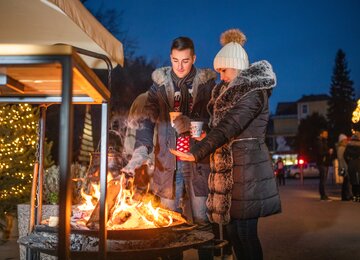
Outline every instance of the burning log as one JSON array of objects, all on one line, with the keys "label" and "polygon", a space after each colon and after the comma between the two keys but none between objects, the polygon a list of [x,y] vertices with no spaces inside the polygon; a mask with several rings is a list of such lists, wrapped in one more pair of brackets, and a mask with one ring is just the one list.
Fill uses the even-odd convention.
[{"label": "burning log", "polygon": [[124,211],[121,211],[111,218],[111,220],[112,224],[119,225],[124,223],[132,216],[131,212],[123,210]]},{"label": "burning log", "polygon": [[171,223],[171,219],[167,218],[160,214],[156,214],[156,215],[152,212],[146,209],[146,207],[136,207],[136,210],[147,220],[153,223],[154,223],[154,225],[158,227],[162,227],[169,226]]},{"label": "burning log", "polygon": [[176,221],[181,223],[185,223],[187,222],[185,218],[179,213],[174,211],[167,210],[162,208],[159,208],[158,212],[162,215],[166,215],[170,217],[174,220],[176,220]]},{"label": "burning log", "polygon": [[[107,185],[107,204],[109,211],[108,218],[110,217],[113,210],[113,208],[116,202],[117,197],[119,193],[121,184],[119,179],[112,179]],[[91,214],[91,215],[86,225],[91,229],[98,228],[100,209],[100,201],[98,201],[95,208]]]}]

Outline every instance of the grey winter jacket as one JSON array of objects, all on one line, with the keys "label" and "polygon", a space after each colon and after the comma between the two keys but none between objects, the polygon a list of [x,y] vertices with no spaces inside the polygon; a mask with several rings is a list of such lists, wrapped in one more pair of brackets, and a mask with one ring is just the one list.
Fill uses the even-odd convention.
[{"label": "grey winter jacket", "polygon": [[220,84],[215,87],[212,93],[212,98],[209,104],[209,110],[212,114],[211,125],[211,130],[203,140],[190,149],[197,161],[211,153],[211,172],[209,180],[210,192],[207,203],[209,214],[209,218],[212,222],[223,223],[228,223],[230,218],[245,219],[256,218],[281,212],[281,204],[270,158],[269,152],[265,143],[265,134],[269,116],[268,97],[271,89],[275,86],[276,80],[270,64],[266,60],[252,64],[248,69],[244,70],[225,88]]},{"label": "grey winter jacket", "polygon": [[[135,148],[142,146],[146,146],[149,152],[154,149],[155,165],[152,190],[157,195],[164,198],[173,199],[175,195],[174,186],[174,172],[176,169],[176,157],[169,152],[169,148],[176,149],[176,133],[174,129],[170,124],[169,112],[173,111],[174,103],[174,86],[171,77],[171,67],[164,67],[156,70],[152,73],[153,84],[149,90],[147,100],[144,109],[145,117],[140,123],[141,127],[136,132],[136,137]],[[216,73],[209,69],[196,69],[196,75],[194,79],[192,87],[193,91],[193,107],[190,117],[197,120],[204,121],[206,126],[209,119],[209,115],[207,111],[207,104],[210,100],[212,88],[215,86]],[[208,192],[207,180],[209,173],[209,158],[203,160],[196,163],[186,163],[194,188],[194,192],[196,196],[207,196]],[[157,131],[155,138],[155,147],[153,144],[153,135],[155,127]],[[195,142],[192,138],[191,142]]]}]

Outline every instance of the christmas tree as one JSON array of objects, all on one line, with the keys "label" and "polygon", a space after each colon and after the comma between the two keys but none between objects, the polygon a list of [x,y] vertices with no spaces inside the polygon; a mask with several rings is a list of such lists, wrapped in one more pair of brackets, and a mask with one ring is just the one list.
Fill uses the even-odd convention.
[{"label": "christmas tree", "polygon": [[[30,201],[30,196],[34,167],[36,149],[38,142],[38,133],[39,111],[38,107],[33,107],[27,104],[22,104],[18,105],[0,105],[0,219],[4,214],[15,212],[17,204]],[[51,144],[45,144],[45,165],[50,163],[48,152],[51,148]]]},{"label": "christmas tree", "polygon": [[328,111],[329,130],[330,138],[331,143],[336,143],[338,136],[342,133],[347,135],[351,135],[351,123],[352,113],[355,107],[354,92],[353,82],[350,78],[350,72],[347,67],[347,63],[345,54],[341,49],[337,52],[335,60],[335,64],[331,81],[329,106]]}]

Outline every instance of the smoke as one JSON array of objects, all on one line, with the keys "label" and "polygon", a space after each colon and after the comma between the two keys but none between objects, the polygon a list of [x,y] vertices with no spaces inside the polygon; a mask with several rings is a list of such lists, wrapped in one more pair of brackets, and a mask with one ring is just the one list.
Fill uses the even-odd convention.
[{"label": "smoke", "polygon": [[137,148],[136,148],[133,153],[131,158],[127,165],[121,170],[122,172],[126,173],[126,175],[133,177],[135,176],[135,170],[139,168],[143,165],[147,165],[150,170],[153,170],[153,165],[152,160],[149,154],[148,155],[148,150],[146,146],[141,146]]}]

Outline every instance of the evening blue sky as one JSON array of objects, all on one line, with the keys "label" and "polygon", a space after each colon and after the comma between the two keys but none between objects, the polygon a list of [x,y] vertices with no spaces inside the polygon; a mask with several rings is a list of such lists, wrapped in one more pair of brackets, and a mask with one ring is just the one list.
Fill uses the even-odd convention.
[{"label": "evening blue sky", "polygon": [[351,78],[358,94],[360,90],[360,1],[356,0],[263,0],[255,1],[227,0],[185,0],[181,1],[163,0],[88,0],[86,4],[92,8],[98,8],[101,4],[105,8],[114,8],[124,12],[121,23],[122,29],[127,31],[129,36],[137,41],[136,55],[142,55],[150,59],[155,59],[162,63],[169,64],[169,48],[172,40],[179,36],[189,36],[195,41],[197,58],[196,67],[212,67],[213,59],[220,48],[219,37],[224,30],[231,28],[238,28],[244,32],[248,39],[244,46],[251,62],[266,59],[272,64],[277,77],[277,85],[270,100],[271,111],[275,112],[276,104],[280,102],[295,101],[303,95],[329,93],[336,52],[340,47],[346,54]]}]

